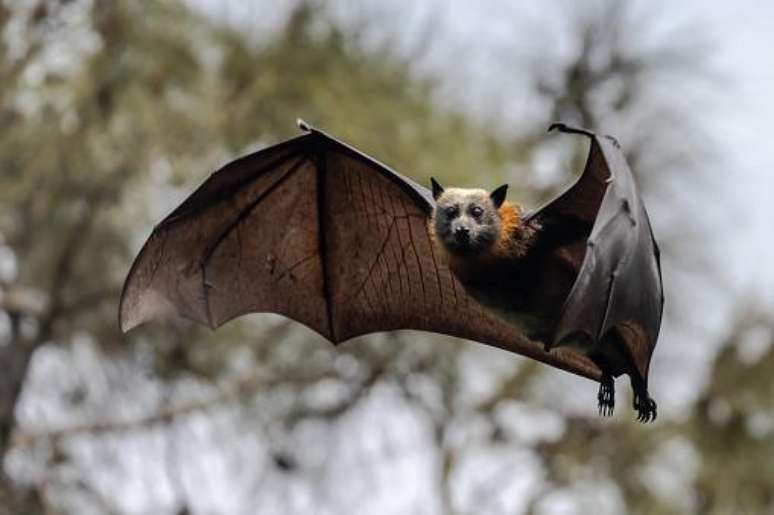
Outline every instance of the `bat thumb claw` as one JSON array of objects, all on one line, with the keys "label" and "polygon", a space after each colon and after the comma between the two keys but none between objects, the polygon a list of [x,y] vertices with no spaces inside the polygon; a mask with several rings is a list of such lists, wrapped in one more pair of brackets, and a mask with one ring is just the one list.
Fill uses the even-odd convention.
[{"label": "bat thumb claw", "polygon": [[567,128],[566,124],[565,124],[561,122],[555,122],[551,124],[547,130],[547,132],[551,132],[555,130],[559,130],[561,131]]},{"label": "bat thumb claw", "polygon": [[557,130],[564,133],[571,133],[582,134],[592,138],[596,136],[594,132],[584,128],[570,126],[563,122],[553,122],[549,127],[547,132],[552,132],[553,130]]}]

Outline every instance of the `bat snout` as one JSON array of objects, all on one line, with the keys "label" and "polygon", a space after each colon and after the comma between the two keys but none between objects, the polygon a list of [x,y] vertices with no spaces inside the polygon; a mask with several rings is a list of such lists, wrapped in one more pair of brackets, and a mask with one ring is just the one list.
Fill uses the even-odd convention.
[{"label": "bat snout", "polygon": [[455,240],[459,243],[468,243],[470,240],[470,230],[466,227],[462,226],[458,226],[454,232],[454,236]]}]

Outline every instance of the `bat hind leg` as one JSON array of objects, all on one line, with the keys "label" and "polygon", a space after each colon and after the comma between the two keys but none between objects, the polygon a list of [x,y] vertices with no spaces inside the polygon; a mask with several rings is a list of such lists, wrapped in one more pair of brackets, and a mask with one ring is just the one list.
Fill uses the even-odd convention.
[{"label": "bat hind leg", "polygon": [[600,386],[598,394],[598,402],[599,414],[602,416],[611,416],[613,413],[615,405],[615,386],[613,377],[610,374],[604,373],[600,381]]},{"label": "bat hind leg", "polygon": [[632,375],[631,377],[631,381],[634,394],[633,401],[633,407],[638,413],[637,419],[639,422],[646,423],[654,421],[657,417],[657,403],[649,396],[646,384],[640,379]]}]

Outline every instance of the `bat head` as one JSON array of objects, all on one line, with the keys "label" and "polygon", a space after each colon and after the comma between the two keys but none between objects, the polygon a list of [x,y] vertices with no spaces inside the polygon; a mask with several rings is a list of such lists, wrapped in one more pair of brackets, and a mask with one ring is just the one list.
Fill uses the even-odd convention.
[{"label": "bat head", "polygon": [[449,253],[459,256],[477,256],[489,251],[497,241],[501,228],[501,220],[498,211],[505,200],[507,185],[500,186],[490,193],[482,189],[450,188],[444,189],[435,179],[431,179],[433,192],[436,203],[432,217],[431,226],[437,241],[441,243]]}]

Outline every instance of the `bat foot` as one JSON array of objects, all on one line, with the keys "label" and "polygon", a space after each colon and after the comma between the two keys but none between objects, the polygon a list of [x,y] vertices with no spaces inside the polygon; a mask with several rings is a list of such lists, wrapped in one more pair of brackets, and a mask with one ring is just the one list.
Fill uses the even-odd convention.
[{"label": "bat foot", "polygon": [[657,417],[657,404],[653,399],[648,396],[647,392],[640,393],[635,393],[633,403],[633,407],[638,413],[637,420],[642,423],[648,423],[654,421]]},{"label": "bat foot", "polygon": [[607,374],[604,374],[601,380],[598,395],[598,407],[600,416],[611,416],[613,413],[615,405],[615,387],[613,377]]}]

